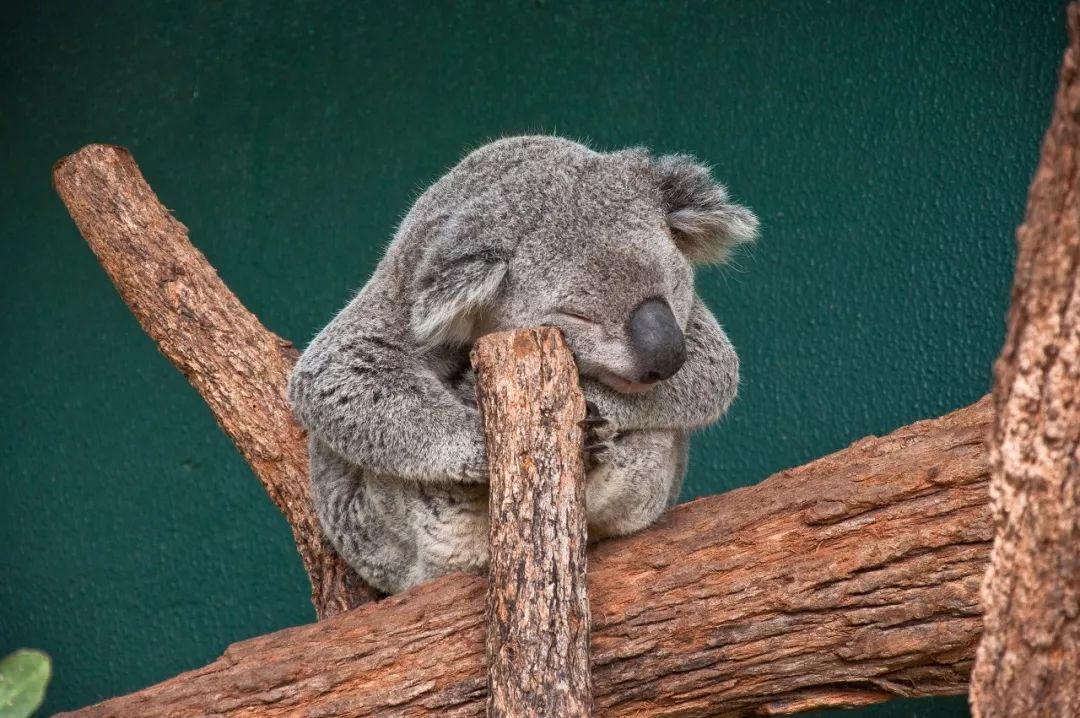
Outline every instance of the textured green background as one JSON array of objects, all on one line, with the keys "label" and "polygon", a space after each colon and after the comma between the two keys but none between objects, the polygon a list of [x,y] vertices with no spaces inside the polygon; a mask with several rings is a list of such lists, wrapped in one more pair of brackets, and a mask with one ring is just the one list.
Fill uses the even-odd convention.
[{"label": "textured green background", "polygon": [[[4,14],[0,68],[2,401],[0,405],[0,651],[34,645],[54,654],[56,674],[47,709],[71,708],[146,685],[216,658],[229,642],[313,619],[305,579],[285,525],[193,391],[145,338],[78,235],[48,183],[52,161],[92,140],[129,146],[149,180],[231,287],[273,330],[304,343],[363,282],[411,198],[468,148],[501,134],[544,130],[589,139],[603,149],[633,144],[696,153],[763,219],[763,240],[734,270],[704,272],[700,289],[728,329],[745,363],[743,391],[730,416],[696,442],[686,497],[722,491],[877,433],[969,403],[989,389],[991,361],[1001,343],[1016,226],[1049,112],[1064,35],[1062,2],[718,2],[709,4],[417,3],[399,6],[246,1],[233,3],[22,3]],[[965,701],[897,702],[866,715],[966,715]]]}]

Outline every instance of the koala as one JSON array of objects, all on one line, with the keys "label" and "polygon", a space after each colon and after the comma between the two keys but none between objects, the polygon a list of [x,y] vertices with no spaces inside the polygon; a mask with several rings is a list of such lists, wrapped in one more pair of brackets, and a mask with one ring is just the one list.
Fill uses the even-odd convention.
[{"label": "koala", "polygon": [[374,588],[390,594],[452,571],[483,572],[489,556],[485,446],[468,357],[472,343],[485,333],[541,325],[560,327],[575,358],[590,409],[585,508],[590,542],[641,530],[651,524],[678,496],[687,462],[689,434],[719,419],[738,390],[739,366],[733,345],[694,290],[694,264],[723,261],[734,247],[755,237],[758,222],[751,211],[732,202],[707,168],[685,155],[654,156],[639,148],[603,154],[572,141],[547,135],[499,139],[472,152],[420,196],[402,222],[367,284],[310,343],[290,376],[289,398],[298,419],[309,433],[313,500],[322,528],[336,550]]}]

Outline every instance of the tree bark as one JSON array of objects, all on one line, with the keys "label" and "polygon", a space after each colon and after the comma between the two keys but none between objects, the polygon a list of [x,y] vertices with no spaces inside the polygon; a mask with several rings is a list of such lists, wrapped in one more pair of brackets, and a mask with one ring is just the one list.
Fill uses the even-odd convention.
[{"label": "tree bark", "polygon": [[990,454],[992,503],[996,534],[982,595],[985,608],[985,629],[971,683],[971,703],[975,716],[1080,716],[1080,468],[1080,204],[1080,6],[1075,2],[1067,10],[1070,41],[1064,57],[1054,111],[1031,189],[1025,219],[1017,233],[1018,254],[1005,346],[995,366],[994,402],[995,414]]},{"label": "tree bark", "polygon": [[360,605],[375,595],[334,552],[321,533],[311,504],[306,437],[294,420],[285,395],[286,380],[298,356],[291,343],[268,331],[225,285],[203,255],[188,241],[187,230],[159,201],[127,151],[115,146],[91,145],[59,161],[53,169],[54,185],[79,229],[134,315],[162,352],[205,399],[222,429],[234,442],[292,528],[295,543],[312,585],[312,601],[320,618]]},{"label": "tree bark", "polygon": [[586,589],[586,535],[582,422],[586,413],[575,362],[559,330],[550,327],[489,335],[475,344],[471,357],[477,376],[477,397],[483,419],[489,468],[490,560],[487,607],[488,716],[502,718],[586,718],[590,715],[589,610]]},{"label": "tree bark", "polygon": [[[981,627],[978,588],[987,564],[992,529],[988,504],[985,441],[992,415],[986,399],[938,420],[918,422],[882,438],[866,438],[842,451],[772,477],[758,485],[689,503],[670,510],[653,530],[600,544],[589,553],[594,711],[596,715],[713,716],[776,715],[819,708],[866,705],[893,697],[964,694]],[[147,689],[76,712],[76,716],[274,716],[298,713],[325,716],[482,716],[485,707],[485,580],[454,574],[326,620],[234,644],[217,662]]]}]

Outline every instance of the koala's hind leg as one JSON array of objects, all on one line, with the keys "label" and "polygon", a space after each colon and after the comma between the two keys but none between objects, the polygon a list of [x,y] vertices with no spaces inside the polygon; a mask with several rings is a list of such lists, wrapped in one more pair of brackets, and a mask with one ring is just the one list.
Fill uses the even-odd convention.
[{"label": "koala's hind leg", "polygon": [[381,592],[392,594],[414,583],[413,575],[417,563],[415,541],[409,530],[408,508],[403,499],[402,493],[382,484],[338,456],[322,442],[314,438],[310,441],[311,481],[313,501],[323,532],[341,557],[357,571],[366,582]]},{"label": "koala's hind leg", "polygon": [[652,524],[664,510],[677,500],[685,471],[688,447],[688,435],[679,431],[635,431],[622,434],[611,441],[599,464],[587,474],[586,505],[589,538],[590,542],[611,536],[625,535],[641,530]]},{"label": "koala's hind leg", "polygon": [[487,486],[433,485],[417,484],[409,501],[412,528],[414,532],[417,559],[413,582],[417,583],[452,572],[484,573],[488,567],[489,547],[489,515]]}]

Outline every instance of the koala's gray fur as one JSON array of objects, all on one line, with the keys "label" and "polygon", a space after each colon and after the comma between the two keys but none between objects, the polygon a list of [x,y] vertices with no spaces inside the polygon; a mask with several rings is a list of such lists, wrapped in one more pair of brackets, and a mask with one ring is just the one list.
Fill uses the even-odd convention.
[{"label": "koala's gray fur", "polygon": [[[590,540],[637,531],[651,524],[677,497],[685,470],[689,432],[718,420],[733,399],[738,385],[738,359],[726,335],[694,292],[692,262],[721,261],[733,246],[754,236],[758,222],[751,212],[731,202],[706,169],[685,155],[652,157],[640,148],[605,154],[554,136],[504,138],[472,152],[416,201],[366,286],[309,345],[292,375],[288,392],[298,418],[310,433],[311,477],[315,505],[323,529],[338,551],[372,586],[391,593],[453,570],[482,571],[487,561],[486,469],[483,436],[473,397],[468,352],[473,341],[487,332],[547,324],[561,327],[576,358],[586,396],[606,419],[609,449],[588,476],[586,497]],[[666,301],[685,336],[686,362],[675,375],[647,388],[636,382],[640,363],[627,345],[625,326],[632,309],[651,297]]]}]

